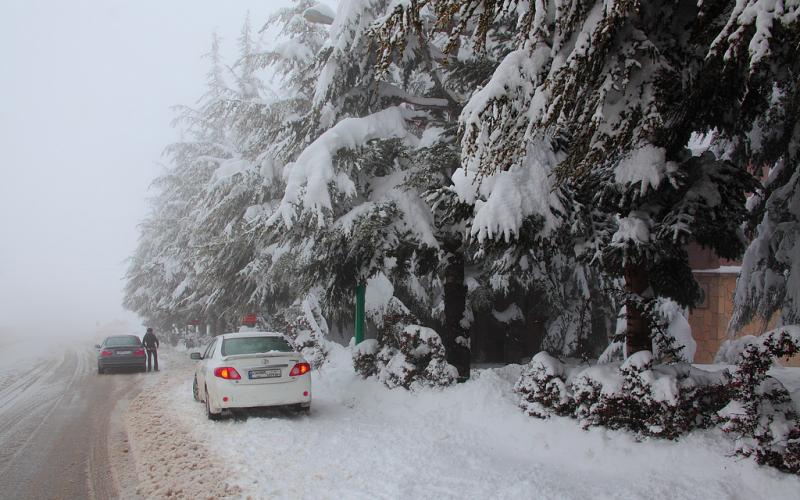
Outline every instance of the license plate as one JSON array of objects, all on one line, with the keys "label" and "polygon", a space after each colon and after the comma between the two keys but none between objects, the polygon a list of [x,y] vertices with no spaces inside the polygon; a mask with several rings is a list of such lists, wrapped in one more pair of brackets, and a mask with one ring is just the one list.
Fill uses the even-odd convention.
[{"label": "license plate", "polygon": [[132,354],[132,351],[116,351],[116,354],[119,355],[127,355]]},{"label": "license plate", "polygon": [[252,370],[249,371],[249,378],[252,379],[275,378],[281,377],[281,368],[270,368],[272,369]]}]

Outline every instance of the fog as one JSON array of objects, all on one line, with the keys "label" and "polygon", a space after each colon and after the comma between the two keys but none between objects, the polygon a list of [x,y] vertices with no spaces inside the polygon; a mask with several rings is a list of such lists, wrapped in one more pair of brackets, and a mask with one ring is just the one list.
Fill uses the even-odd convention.
[{"label": "fog", "polygon": [[99,327],[142,331],[141,320],[121,307],[126,261],[136,246],[137,224],[147,213],[148,186],[164,166],[159,164],[163,147],[179,136],[170,126],[174,104],[193,104],[202,92],[207,61],[200,56],[208,50],[214,29],[221,35],[227,60],[232,63],[236,39],[247,12],[257,30],[271,11],[289,1],[140,0],[136,1],[104,0],[5,0],[0,3],[0,91],[3,103],[0,116],[0,337],[93,334]]}]

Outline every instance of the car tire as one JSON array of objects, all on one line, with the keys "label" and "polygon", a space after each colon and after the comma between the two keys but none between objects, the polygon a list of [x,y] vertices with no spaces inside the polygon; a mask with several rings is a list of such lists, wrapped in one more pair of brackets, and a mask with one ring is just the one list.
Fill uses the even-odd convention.
[{"label": "car tire", "polygon": [[99,375],[103,375],[105,372],[105,371],[102,367],[98,366],[98,370],[97,370]]},{"label": "car tire", "polygon": [[193,398],[194,400],[199,402],[200,400],[199,390],[198,388],[196,376],[193,381],[193,388],[192,386]]},{"label": "car tire", "polygon": [[210,405],[210,400],[208,392],[206,387],[205,396],[205,402],[207,418],[213,421],[219,420],[221,417],[221,412],[216,413],[212,412]]}]

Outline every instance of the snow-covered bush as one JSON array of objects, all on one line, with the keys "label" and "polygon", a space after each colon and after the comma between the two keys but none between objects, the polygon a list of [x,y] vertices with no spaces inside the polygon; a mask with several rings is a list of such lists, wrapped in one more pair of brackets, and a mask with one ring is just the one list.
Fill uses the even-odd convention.
[{"label": "snow-covered bush", "polygon": [[529,415],[545,419],[552,414],[565,416],[572,413],[574,409],[574,402],[569,393],[565,381],[566,367],[562,362],[545,352],[539,352],[526,367],[521,377],[515,385],[515,391],[521,395],[520,407]]},{"label": "snow-covered bush", "polygon": [[736,453],[746,456],[754,456],[758,464],[767,464],[788,472],[800,473],[800,420],[792,405],[788,391],[778,380],[766,375],[776,357],[790,356],[800,352],[800,336],[794,331],[779,329],[768,333],[747,345],[741,355],[731,383],[732,399],[719,413],[723,430],[736,436]]},{"label": "snow-covered bush", "polygon": [[578,419],[584,428],[596,426],[633,431],[638,435],[674,439],[692,430],[720,425],[723,430],[736,438],[735,452],[744,456],[753,456],[759,464],[770,465],[787,472],[800,473],[800,418],[794,408],[788,390],[776,379],[766,375],[776,358],[797,354],[800,350],[800,329],[788,327],[745,339],[733,375],[726,370],[711,372],[698,369],[687,363],[655,364],[652,352],[641,351],[629,356],[625,361],[591,365],[572,365],[564,363],[545,353],[538,353],[525,369],[514,387],[521,398],[519,405],[528,415],[544,418],[554,415],[569,416]]},{"label": "snow-covered bush", "polygon": [[515,387],[521,398],[520,406],[530,415],[544,418],[553,414],[574,417],[585,427],[596,426],[630,430],[644,436],[654,436],[673,439],[695,428],[707,427],[713,424],[715,412],[726,404],[725,389],[730,378],[727,372],[707,372],[693,368],[690,364],[655,365],[650,351],[641,351],[620,362],[593,365],[568,366],[544,353],[537,354],[525,370]]},{"label": "snow-covered bush", "polygon": [[357,372],[364,378],[375,376],[389,388],[402,387],[408,389],[418,386],[447,386],[454,383],[458,375],[456,369],[445,360],[445,350],[440,336],[432,329],[416,324],[417,320],[399,300],[393,297],[388,303],[388,312],[382,316],[383,321],[377,339],[365,340],[353,349],[353,363]]},{"label": "snow-covered bush", "polygon": [[367,378],[378,374],[377,355],[379,348],[377,339],[366,339],[356,346],[352,347],[353,351],[353,364],[356,372],[364,378]]},{"label": "snow-covered bush", "polygon": [[310,293],[301,301],[297,301],[284,312],[283,318],[284,328],[283,332],[293,347],[305,357],[314,368],[319,368],[325,361],[329,350],[326,345],[329,330],[318,300],[314,293]]},{"label": "snow-covered bush", "polygon": [[616,429],[627,429],[642,435],[673,439],[695,428],[707,427],[713,423],[711,417],[726,401],[720,398],[729,377],[727,372],[709,373],[694,368],[687,364],[655,365],[651,352],[641,351],[631,356],[621,364],[600,365],[586,369],[575,377],[572,387],[577,405],[575,415],[585,427],[599,425]]}]

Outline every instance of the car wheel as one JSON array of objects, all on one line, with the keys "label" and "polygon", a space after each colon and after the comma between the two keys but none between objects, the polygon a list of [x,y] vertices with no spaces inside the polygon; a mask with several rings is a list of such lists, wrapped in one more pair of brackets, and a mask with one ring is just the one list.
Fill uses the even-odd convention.
[{"label": "car wheel", "polygon": [[98,370],[97,370],[99,375],[101,375],[105,373],[105,371],[102,367],[98,366]]},{"label": "car wheel", "polygon": [[206,388],[205,395],[205,399],[206,413],[209,420],[219,420],[221,417],[221,412],[216,413],[212,412],[210,404],[210,397]]},{"label": "car wheel", "polygon": [[199,390],[198,389],[196,376],[193,381],[193,385],[192,389],[193,395],[194,400],[199,402],[200,400]]}]

